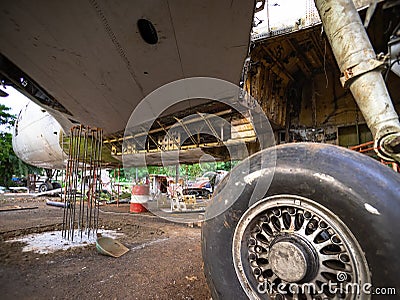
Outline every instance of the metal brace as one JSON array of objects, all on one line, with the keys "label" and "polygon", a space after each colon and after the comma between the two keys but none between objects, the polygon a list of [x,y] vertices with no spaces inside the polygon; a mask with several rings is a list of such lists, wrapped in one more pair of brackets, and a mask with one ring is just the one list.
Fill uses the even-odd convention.
[{"label": "metal brace", "polygon": [[351,84],[357,77],[366,73],[380,69],[384,70],[385,68],[385,61],[376,59],[372,59],[364,61],[363,61],[357,65],[351,67],[344,70],[343,74],[340,78],[341,83],[344,88],[348,88]]}]

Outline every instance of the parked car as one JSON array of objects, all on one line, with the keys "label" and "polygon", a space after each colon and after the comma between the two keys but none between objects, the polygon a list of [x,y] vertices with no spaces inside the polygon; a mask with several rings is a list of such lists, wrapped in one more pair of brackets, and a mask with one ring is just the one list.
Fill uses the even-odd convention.
[{"label": "parked car", "polygon": [[185,188],[187,189],[183,189],[182,192],[183,195],[195,195],[196,198],[208,199],[211,194],[211,193],[208,189],[202,188]]}]

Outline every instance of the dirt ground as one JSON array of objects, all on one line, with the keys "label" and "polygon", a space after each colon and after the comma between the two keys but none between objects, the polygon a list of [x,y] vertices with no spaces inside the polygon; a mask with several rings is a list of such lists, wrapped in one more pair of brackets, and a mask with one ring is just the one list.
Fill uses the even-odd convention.
[{"label": "dirt ground", "polygon": [[[178,299],[211,299],[203,272],[200,243],[201,230],[197,227],[191,228],[185,225],[171,223],[148,214],[141,215],[129,214],[129,204],[121,204],[118,208],[114,205],[101,207],[99,222],[101,228],[116,230],[125,234],[117,239],[131,250],[119,258],[100,255],[93,245],[45,254],[30,252],[22,252],[23,242],[5,242],[10,239],[28,234],[62,229],[63,208],[45,205],[46,198],[6,197],[0,195],[0,299]],[[3,211],[14,206],[38,208],[27,210]]]}]

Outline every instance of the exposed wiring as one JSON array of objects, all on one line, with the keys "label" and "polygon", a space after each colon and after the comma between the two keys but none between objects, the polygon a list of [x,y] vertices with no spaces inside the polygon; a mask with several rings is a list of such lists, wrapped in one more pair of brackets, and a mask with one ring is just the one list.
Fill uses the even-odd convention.
[{"label": "exposed wiring", "polygon": [[400,62],[400,58],[398,58],[392,62],[386,72],[384,78],[384,79],[386,83],[389,74],[391,70],[395,63],[399,63]]},{"label": "exposed wiring", "polygon": [[326,54],[327,52],[326,39],[324,39],[324,46],[325,44],[324,49],[324,57],[323,62],[324,72],[326,80],[326,88],[328,88],[329,82],[329,81],[326,70]]},{"label": "exposed wiring", "polygon": [[400,28],[400,21],[394,29],[392,33],[392,36],[397,36],[397,32]]}]

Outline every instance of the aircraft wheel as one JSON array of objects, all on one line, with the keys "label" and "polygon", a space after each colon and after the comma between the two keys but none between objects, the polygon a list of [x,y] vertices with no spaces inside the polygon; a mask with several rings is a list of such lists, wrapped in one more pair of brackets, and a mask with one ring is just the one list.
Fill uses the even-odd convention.
[{"label": "aircraft wheel", "polygon": [[52,183],[53,189],[55,189],[62,188],[61,184],[57,182],[53,182],[55,183]]},{"label": "aircraft wheel", "polygon": [[45,184],[41,184],[38,189],[40,193],[41,192],[45,192],[48,191],[48,186]]},{"label": "aircraft wheel", "polygon": [[[399,278],[400,274],[400,232],[398,228],[400,213],[400,175],[389,168],[366,156],[346,149],[330,145],[299,143],[276,147],[277,164],[271,185],[264,197],[254,203],[248,203],[257,179],[249,184],[231,207],[221,214],[205,222],[202,229],[202,246],[205,274],[214,299],[369,299],[375,288],[386,288],[387,293],[400,292]],[[259,171],[261,152],[250,157],[250,172]],[[270,160],[268,153],[272,149],[265,149],[263,157]],[[227,183],[225,179],[213,199],[217,199],[219,190]]]}]

